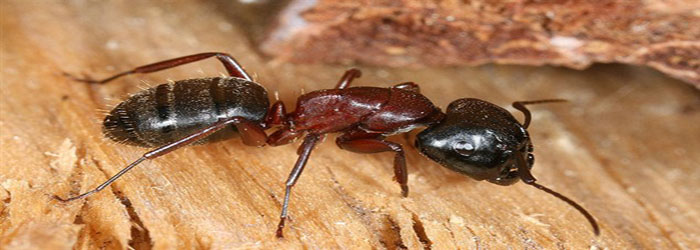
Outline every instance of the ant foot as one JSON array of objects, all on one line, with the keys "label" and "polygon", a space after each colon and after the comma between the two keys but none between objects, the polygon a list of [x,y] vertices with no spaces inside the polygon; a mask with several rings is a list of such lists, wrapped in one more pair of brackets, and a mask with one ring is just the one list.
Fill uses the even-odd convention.
[{"label": "ant foot", "polygon": [[62,198],[57,195],[53,195],[52,198],[61,202],[67,202],[73,200],[69,198],[70,199],[64,199]]},{"label": "ant foot", "polygon": [[88,83],[92,84],[101,83],[101,81],[95,80],[91,78],[91,77],[84,74],[83,73],[83,78],[78,77],[66,72],[63,72],[63,75],[71,80],[81,82]]},{"label": "ant foot", "polygon": [[281,221],[278,226],[278,229],[276,231],[276,237],[280,239],[284,238],[283,234],[284,222],[285,221]]}]

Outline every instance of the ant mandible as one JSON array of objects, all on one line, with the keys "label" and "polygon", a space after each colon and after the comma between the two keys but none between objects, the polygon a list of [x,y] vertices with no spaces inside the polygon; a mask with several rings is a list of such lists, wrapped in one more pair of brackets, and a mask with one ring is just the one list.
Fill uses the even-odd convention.
[{"label": "ant mandible", "polygon": [[[80,199],[103,189],[143,161],[161,156],[192,143],[206,141],[225,128],[233,126],[240,134],[244,144],[252,146],[285,145],[303,136],[303,141],[298,149],[299,156],[285,184],[285,195],[276,236],[282,237],[292,188],[301,174],[314,147],[329,133],[342,133],[335,142],[342,149],[359,153],[395,152],[394,169],[395,179],[400,185],[403,198],[408,196],[407,174],[404,151],[401,145],[384,139],[388,136],[407,132],[422,126],[428,128],[417,135],[415,145],[424,155],[443,166],[477,180],[485,180],[500,185],[510,185],[520,180],[560,199],[577,209],[590,222],[595,234],[599,235],[599,227],[592,215],[574,201],[536,182],[530,171],[534,163],[533,148],[527,129],[532,116],[524,105],[564,101],[557,99],[517,102],[512,106],[524,113],[525,119],[521,125],[507,110],[488,102],[472,98],[459,99],[451,102],[445,114],[420,93],[418,85],[412,82],[405,82],[389,88],[369,87],[349,87],[353,80],[362,74],[357,68],[348,70],[333,89],[320,90],[299,96],[295,111],[287,114],[284,103],[277,101],[270,106],[265,88],[254,81],[231,55],[213,52],[190,55],[146,65],[100,80],[72,78],[78,81],[97,84],[102,84],[130,74],[154,72],[213,57],[218,58],[231,77],[196,78],[158,85],[135,94],[118,105],[106,117],[103,124],[103,133],[113,140],[139,146],[157,148],[146,153],[93,190],[67,199],[54,196],[57,200],[66,201]],[[281,127],[267,137],[265,130],[274,127]]]}]

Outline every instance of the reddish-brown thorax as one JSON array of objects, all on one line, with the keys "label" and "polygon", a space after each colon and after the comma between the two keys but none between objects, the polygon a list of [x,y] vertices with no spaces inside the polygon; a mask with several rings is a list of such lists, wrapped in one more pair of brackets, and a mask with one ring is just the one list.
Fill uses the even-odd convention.
[{"label": "reddish-brown thorax", "polygon": [[357,87],[344,89],[331,89],[315,91],[302,96],[298,99],[296,110],[288,118],[291,124],[290,129],[297,132],[305,131],[311,133],[320,134],[359,129],[367,132],[387,135],[404,131],[433,122],[443,113],[425,97],[419,93],[398,88]]}]

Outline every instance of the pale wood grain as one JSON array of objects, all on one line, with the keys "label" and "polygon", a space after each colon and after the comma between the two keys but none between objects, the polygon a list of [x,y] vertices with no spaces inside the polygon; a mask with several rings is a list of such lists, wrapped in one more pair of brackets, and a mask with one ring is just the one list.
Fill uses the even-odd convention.
[{"label": "pale wood grain", "polygon": [[415,70],[360,67],[365,73],[356,84],[386,87],[405,80],[420,83],[423,93],[443,108],[453,99],[472,96],[507,106],[511,101],[557,97],[569,99],[571,103],[536,107],[530,132],[535,142],[537,161],[533,174],[542,182],[580,202],[596,216],[602,227],[602,236],[595,238],[583,217],[564,203],[522,183],[507,188],[472,180],[432,163],[410,147],[412,139],[399,136],[392,139],[407,146],[410,198],[400,198],[398,185],[392,181],[391,154],[359,155],[337,149],[331,137],[314,151],[308,166],[292,194],[291,217],[284,241],[273,238],[283,195],[283,183],[296,157],[296,145],[258,148],[246,147],[238,139],[191,147],[139,166],[104,191],[82,201],[63,204],[51,199],[52,194],[64,195],[89,190],[139,156],[146,149],[116,144],[101,137],[102,111],[140,88],[173,79],[219,75],[223,70],[213,60],[150,75],[129,77],[105,86],[88,86],[62,77],[62,71],[99,77],[154,61],[204,51],[222,51],[234,54],[269,92],[277,91],[290,107],[300,92],[332,87],[346,66],[296,65],[267,61],[258,55],[231,20],[227,2],[200,2],[72,1],[66,2],[2,1],[0,11],[1,44],[0,51],[0,139],[1,143],[0,182],[0,248],[16,249],[175,248],[281,248],[343,249],[393,248],[474,249],[531,248],[700,249],[698,208],[700,204],[700,95],[697,90],[646,68],[601,64],[583,72],[551,67],[488,66]]}]

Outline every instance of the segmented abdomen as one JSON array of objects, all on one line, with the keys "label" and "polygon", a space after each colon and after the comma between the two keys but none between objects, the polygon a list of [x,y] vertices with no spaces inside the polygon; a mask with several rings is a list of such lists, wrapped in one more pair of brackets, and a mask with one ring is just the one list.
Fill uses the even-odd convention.
[{"label": "segmented abdomen", "polygon": [[[269,103],[266,90],[259,84],[238,78],[230,77],[218,77],[214,78],[189,79],[160,85],[140,92],[132,96],[115,107],[105,119],[103,125],[103,131],[105,135],[115,141],[139,146],[152,147],[164,145],[185,137],[214,123],[219,119],[239,116],[255,122],[261,122],[266,114]],[[227,133],[223,131],[209,137],[226,137]]]}]

